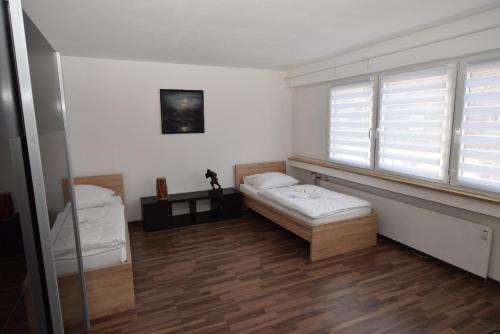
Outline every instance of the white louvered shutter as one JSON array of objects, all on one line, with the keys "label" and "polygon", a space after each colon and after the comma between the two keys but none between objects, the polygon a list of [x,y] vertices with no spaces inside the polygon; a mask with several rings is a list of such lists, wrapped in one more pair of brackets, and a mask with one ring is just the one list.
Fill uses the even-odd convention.
[{"label": "white louvered shutter", "polygon": [[464,185],[491,191],[500,192],[500,61],[477,64],[470,64],[465,67],[466,76],[465,83],[464,106],[459,134],[460,140],[459,157],[457,175],[458,184]]},{"label": "white louvered shutter", "polygon": [[374,85],[373,79],[365,81],[351,84],[335,85],[331,87],[330,124],[330,134],[329,159],[332,161],[364,168],[372,168],[372,144],[371,133],[373,127]]},{"label": "white louvered shutter", "polygon": [[380,86],[378,137],[378,156],[377,165],[379,169],[432,180],[447,181],[448,175],[448,166],[451,138],[451,121],[454,84],[450,78],[455,69],[450,66],[436,68],[399,74],[382,76]]}]

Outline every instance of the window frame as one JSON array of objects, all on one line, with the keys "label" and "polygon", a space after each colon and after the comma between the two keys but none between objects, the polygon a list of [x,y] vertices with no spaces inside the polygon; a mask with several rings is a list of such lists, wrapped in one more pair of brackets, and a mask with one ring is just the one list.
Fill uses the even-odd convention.
[{"label": "window frame", "polygon": [[455,108],[453,130],[453,140],[451,150],[450,167],[449,171],[450,177],[449,185],[459,189],[469,189],[486,194],[491,194],[495,196],[500,196],[500,192],[497,192],[480,187],[475,187],[472,185],[464,183],[460,184],[458,180],[458,173],[460,158],[460,148],[462,125],[462,121],[465,104],[465,87],[467,72],[466,68],[468,64],[487,63],[489,62],[500,61],[500,52],[490,52],[482,54],[460,58],[459,64],[459,71],[457,77],[457,82]]},{"label": "window frame", "polygon": [[[327,139],[327,150],[326,148],[327,161],[334,164],[367,170],[373,170],[374,166],[375,143],[376,119],[376,113],[378,106],[378,84],[379,80],[377,74],[365,75],[331,81],[328,85],[327,96],[328,105],[327,114],[328,115],[326,125],[327,129],[326,133]],[[332,92],[333,87],[367,82],[372,80],[373,84],[373,94],[372,99],[373,99],[371,115],[371,129],[369,130],[371,134],[368,138],[370,139],[370,157],[369,166],[367,167],[360,166],[349,162],[342,162],[330,159],[331,135],[331,114]]]},{"label": "window frame", "polygon": [[378,90],[376,115],[377,119],[375,140],[376,144],[376,148],[373,165],[375,171],[386,174],[400,177],[414,179],[442,184],[448,184],[450,179],[450,160],[452,153],[452,148],[454,129],[455,107],[457,81],[458,63],[457,61],[440,61],[426,64],[406,67],[380,72],[377,74],[379,83],[380,84],[384,76],[390,76],[400,74],[422,71],[443,67],[442,68],[448,67],[448,71],[450,86],[449,90],[450,96],[448,107],[450,111],[450,116],[448,122],[448,126],[450,130],[447,155],[445,157],[445,169],[448,173],[444,180],[428,178],[384,169],[379,166],[379,143],[380,139],[379,132],[380,119],[379,102],[382,96],[382,92],[379,85]]},{"label": "window frame", "polygon": [[[475,62],[500,60],[500,50],[491,51],[448,58],[441,60],[391,68],[366,74],[329,81],[327,91],[327,120],[326,142],[328,146],[326,150],[327,160],[317,164],[347,172],[391,180],[405,184],[443,191],[451,194],[455,194],[469,197],[480,200],[498,203],[500,199],[500,193],[471,186],[458,184],[456,179],[458,167],[461,120],[463,109],[465,79],[464,64]],[[385,75],[423,70],[427,68],[437,67],[447,64],[455,64],[455,70],[454,80],[450,77],[450,82],[454,87],[451,110],[451,137],[448,164],[448,178],[444,181],[440,181],[403,174],[376,168],[379,140],[376,132],[379,127],[379,119],[378,108],[380,97],[380,77]],[[329,160],[330,130],[330,119],[331,89],[333,85],[353,83],[368,78],[373,78],[377,91],[373,106],[374,110],[373,115],[375,119],[372,141],[372,168],[366,168]],[[311,158],[298,158],[298,160],[303,159],[308,160]]]}]

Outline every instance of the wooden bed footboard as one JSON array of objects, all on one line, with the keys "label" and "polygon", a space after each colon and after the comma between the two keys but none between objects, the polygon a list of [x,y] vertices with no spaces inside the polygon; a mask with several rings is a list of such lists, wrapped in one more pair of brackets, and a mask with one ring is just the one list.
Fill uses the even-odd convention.
[{"label": "wooden bed footboard", "polygon": [[315,261],[346,253],[377,245],[377,233],[378,227],[377,220],[377,214],[372,214],[358,218],[313,226],[312,231],[312,237],[310,243],[310,260]]},{"label": "wooden bed footboard", "polygon": [[[126,229],[127,249],[127,261],[119,264],[103,267],[85,270],[85,281],[89,314],[91,320],[130,310],[135,309],[135,300],[133,276],[132,262],[130,248],[128,228]],[[65,324],[70,324],[80,321],[81,317],[81,309],[79,304],[74,301],[74,293],[79,287],[79,283],[75,275],[66,275],[58,278],[59,295],[63,317]]]},{"label": "wooden bed footboard", "polygon": [[[135,301],[133,273],[128,227],[126,224],[127,256],[126,262],[104,267],[88,269],[84,272],[85,278],[89,316],[90,320],[92,320],[122,312],[135,309]],[[82,320],[81,298],[74,291],[79,291],[80,287],[79,277],[73,273],[58,277],[58,289],[62,315],[64,321],[65,327],[69,327],[80,324]],[[29,285],[26,281],[23,285],[30,328],[34,328],[34,319],[30,308],[31,302],[31,290]]]}]

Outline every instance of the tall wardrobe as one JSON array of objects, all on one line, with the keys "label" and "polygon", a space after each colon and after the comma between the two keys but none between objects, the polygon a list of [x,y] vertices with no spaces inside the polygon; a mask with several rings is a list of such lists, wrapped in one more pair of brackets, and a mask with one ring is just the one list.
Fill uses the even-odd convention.
[{"label": "tall wardrobe", "polygon": [[[23,11],[21,0],[0,0],[0,203],[0,333],[83,333],[88,331],[89,327],[84,278],[82,274],[81,254],[74,200],[70,154],[68,144],[62,75],[59,56],[28,16]],[[72,299],[63,301],[65,305],[71,304],[72,315],[63,317],[59,294],[58,275],[54,261],[52,242],[55,233],[52,228],[56,219],[64,216],[73,217],[71,241],[75,256],[71,276],[74,281]],[[71,200],[65,204],[63,199],[62,182],[69,179]]]}]

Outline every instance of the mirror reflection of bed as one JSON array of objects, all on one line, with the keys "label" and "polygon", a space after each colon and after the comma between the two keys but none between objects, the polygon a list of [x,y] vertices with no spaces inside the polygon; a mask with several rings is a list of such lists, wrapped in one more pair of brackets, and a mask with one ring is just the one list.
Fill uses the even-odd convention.
[{"label": "mirror reflection of bed", "polygon": [[[80,198],[77,203],[79,222],[78,222],[81,244],[90,320],[130,310],[135,308],[135,302],[131,254],[129,236],[124,207],[124,197],[123,176],[119,174],[83,177],[74,178],[75,192],[78,192],[78,185],[93,185],[105,190],[99,203],[88,202],[81,204]],[[78,319],[77,312],[81,311],[72,307],[73,291],[77,282],[74,274],[77,270],[74,251],[71,243],[73,239],[67,235],[73,231],[67,224],[72,224],[71,212],[67,207],[58,217],[51,232],[63,317],[68,322],[73,318]],[[69,200],[68,181],[64,179],[62,183],[65,203]],[[109,193],[111,200],[107,200],[104,193]]]}]

